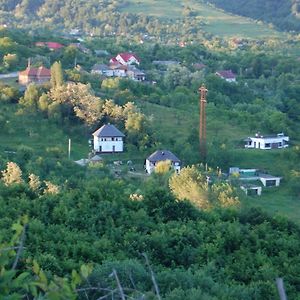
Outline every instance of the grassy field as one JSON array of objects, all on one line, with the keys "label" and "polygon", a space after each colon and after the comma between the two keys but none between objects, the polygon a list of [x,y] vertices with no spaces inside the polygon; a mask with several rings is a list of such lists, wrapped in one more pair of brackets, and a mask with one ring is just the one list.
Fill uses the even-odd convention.
[{"label": "grassy field", "polygon": [[84,134],[84,131],[79,127],[68,128],[67,126],[58,126],[41,116],[35,115],[30,116],[18,112],[15,105],[11,104],[0,104],[0,110],[3,116],[5,115],[6,124],[0,128],[0,151],[16,151],[19,146],[24,145],[32,148],[38,155],[47,156],[47,149],[57,147],[67,158],[68,154],[68,139],[71,138],[72,142],[72,158],[76,159],[84,157],[87,157],[88,151],[88,144],[86,136],[82,137],[79,133]]},{"label": "grassy field", "polygon": [[242,198],[242,205],[246,207],[259,207],[271,214],[274,215],[284,216],[291,220],[300,225],[300,221],[299,217],[300,211],[300,200],[295,197],[289,196],[289,192],[284,183],[281,187],[275,188],[264,189],[262,195],[258,197],[259,196],[252,196],[246,197],[246,196]]},{"label": "grassy field", "polygon": [[[204,28],[205,31],[212,34],[223,37],[238,37],[253,38],[276,37],[278,38],[283,37],[283,34],[272,29],[264,24],[259,24],[251,19],[233,15],[225,12],[212,6],[202,2],[193,0],[194,1],[189,1],[189,6],[199,15],[195,18],[205,23]],[[166,18],[178,19],[183,17],[182,12],[184,5],[182,1],[174,0],[128,0],[126,5],[123,5],[121,9],[123,12],[140,13],[161,18],[162,20]]]}]

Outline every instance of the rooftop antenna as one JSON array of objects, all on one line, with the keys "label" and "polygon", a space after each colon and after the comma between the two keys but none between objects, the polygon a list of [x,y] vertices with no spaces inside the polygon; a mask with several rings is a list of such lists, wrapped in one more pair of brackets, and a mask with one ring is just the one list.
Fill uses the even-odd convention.
[{"label": "rooftop antenna", "polygon": [[200,95],[199,99],[200,113],[199,132],[199,137],[200,153],[200,157],[203,162],[206,163],[207,150],[206,145],[206,103],[207,103],[206,99],[206,95],[208,91],[205,86],[203,83],[199,90]]}]

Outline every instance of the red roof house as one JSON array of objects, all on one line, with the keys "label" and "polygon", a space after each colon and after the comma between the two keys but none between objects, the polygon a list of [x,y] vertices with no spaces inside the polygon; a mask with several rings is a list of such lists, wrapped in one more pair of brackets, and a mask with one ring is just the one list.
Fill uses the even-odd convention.
[{"label": "red roof house", "polygon": [[120,53],[116,56],[110,59],[110,63],[113,63],[118,62],[123,65],[128,65],[135,64],[139,65],[140,64],[140,60],[135,54],[127,52],[123,52],[125,53]]},{"label": "red roof house", "polygon": [[51,71],[43,66],[36,68],[29,66],[23,71],[20,71],[18,76],[20,85],[21,84],[26,85],[32,82],[37,83],[43,83],[49,81],[51,78]]},{"label": "red roof house", "polygon": [[58,50],[64,47],[62,44],[55,42],[37,42],[34,44],[38,47],[47,47],[51,50]]}]

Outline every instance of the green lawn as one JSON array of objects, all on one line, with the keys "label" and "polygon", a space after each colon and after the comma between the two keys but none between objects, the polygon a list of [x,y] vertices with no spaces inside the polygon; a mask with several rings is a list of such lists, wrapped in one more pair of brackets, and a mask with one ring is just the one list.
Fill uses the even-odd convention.
[{"label": "green lawn", "polygon": [[47,149],[56,147],[64,154],[68,157],[68,139],[71,138],[72,142],[72,146],[71,150],[72,158],[76,159],[86,157],[88,153],[88,139],[85,132],[78,126],[71,127],[69,128],[62,124],[62,126],[58,126],[54,123],[43,117],[35,114],[30,116],[18,113],[16,106],[12,104],[1,104],[0,107],[1,115],[5,116],[5,120],[6,124],[0,128],[0,151],[16,151],[21,144],[32,148],[38,155],[45,156],[47,155]]},{"label": "green lawn", "polygon": [[242,205],[246,207],[259,207],[273,215],[278,215],[285,216],[300,225],[300,220],[299,216],[300,212],[300,199],[289,195],[289,190],[288,192],[287,188],[283,185],[277,188],[267,188],[263,189],[261,196],[246,196],[242,198]]},{"label": "green lawn", "polygon": [[[241,37],[258,39],[268,37],[283,37],[283,33],[277,32],[264,24],[260,24],[248,18],[232,15],[205,3],[203,3],[193,0],[195,1],[189,1],[189,6],[199,15],[195,18],[205,23],[204,28],[205,31],[221,37]],[[175,19],[179,19],[183,17],[182,12],[184,5],[183,1],[173,0],[128,0],[126,5],[122,6],[121,12],[140,13],[157,17],[163,19],[168,18]]]}]

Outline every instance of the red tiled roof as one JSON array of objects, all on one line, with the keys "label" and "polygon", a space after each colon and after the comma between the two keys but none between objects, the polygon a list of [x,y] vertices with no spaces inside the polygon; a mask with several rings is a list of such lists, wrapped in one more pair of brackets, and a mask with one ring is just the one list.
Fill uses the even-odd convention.
[{"label": "red tiled roof", "polygon": [[65,47],[61,44],[56,42],[36,42],[35,45],[38,46],[46,46],[50,49],[59,49],[63,47]]},{"label": "red tiled roof", "polygon": [[119,63],[115,57],[114,57],[110,59],[110,61],[112,64]]},{"label": "red tiled roof", "polygon": [[63,47],[63,45],[59,43],[55,42],[46,42],[46,46],[47,44],[48,48],[53,49],[59,49]]},{"label": "red tiled roof", "polygon": [[133,57],[139,62],[140,62],[140,60],[136,55],[132,53],[124,52],[125,53],[121,53],[117,54],[120,55],[125,62],[128,62],[132,56]]},{"label": "red tiled roof", "polygon": [[38,68],[37,71],[37,76],[39,76],[50,77],[51,75],[51,71],[43,66],[42,66]]},{"label": "red tiled roof", "polygon": [[230,70],[223,70],[221,71],[217,71],[216,74],[224,78],[228,79],[232,79],[236,78],[236,75]]},{"label": "red tiled roof", "polygon": [[24,71],[20,71],[19,74],[19,75],[32,76],[37,76],[37,73],[38,69],[36,68],[31,67],[27,67]]},{"label": "red tiled roof", "polygon": [[43,77],[51,77],[51,71],[43,66],[39,67],[40,68],[36,68],[29,66],[31,67],[27,67],[24,71],[20,71],[19,74],[20,75],[26,76]]}]

